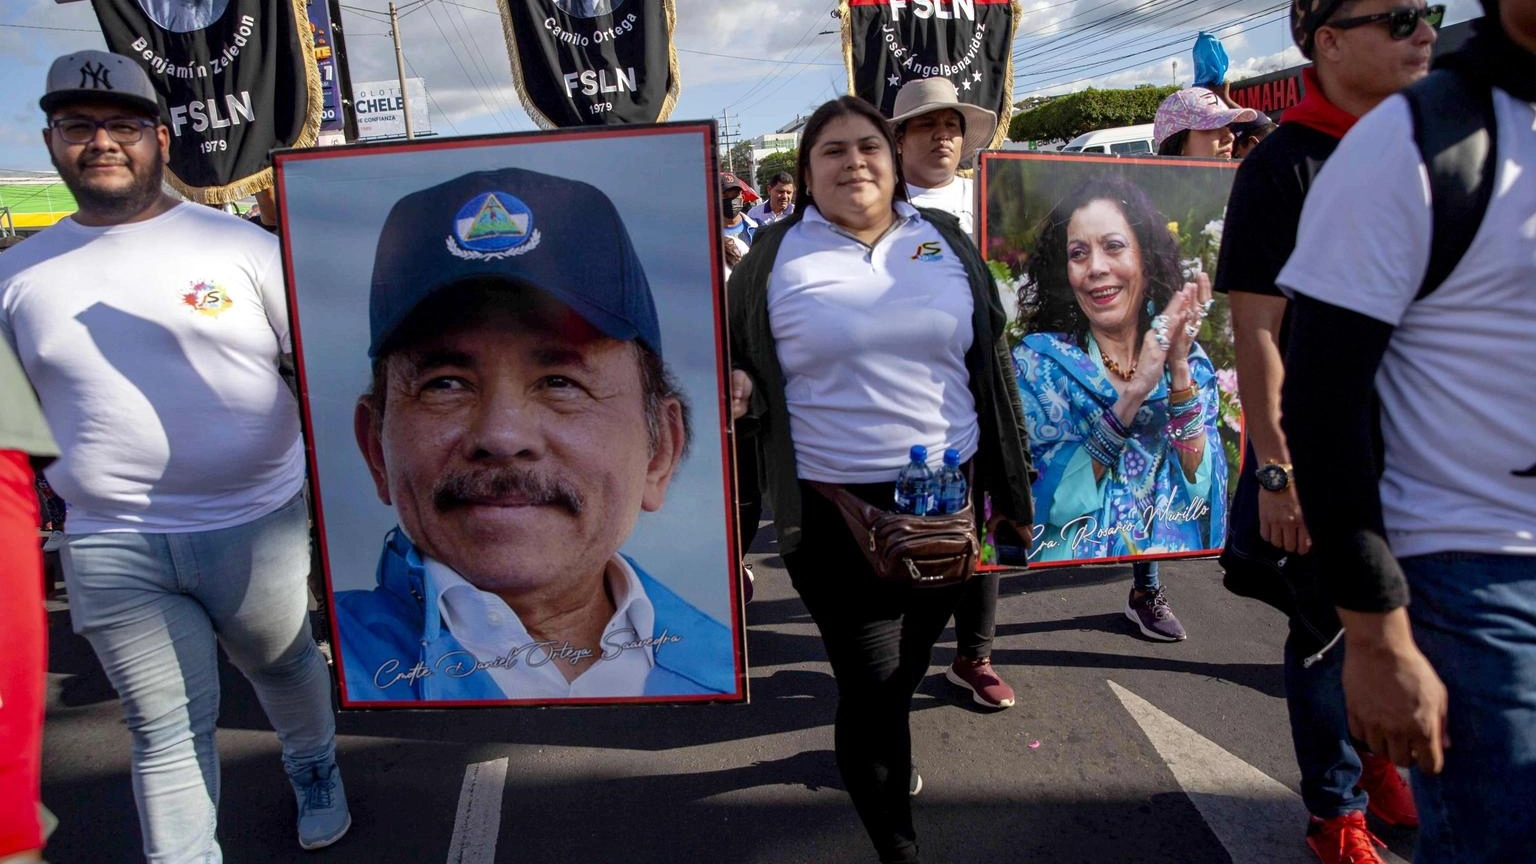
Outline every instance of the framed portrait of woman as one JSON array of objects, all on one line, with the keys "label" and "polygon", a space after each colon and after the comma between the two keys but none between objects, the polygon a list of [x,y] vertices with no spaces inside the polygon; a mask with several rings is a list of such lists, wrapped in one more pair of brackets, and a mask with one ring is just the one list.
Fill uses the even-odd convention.
[{"label": "framed portrait of woman", "polygon": [[1009,312],[1009,339],[1034,468],[1035,520],[1027,536],[1005,530],[992,539],[1001,564],[1070,565],[1217,555],[1225,539],[1230,493],[1235,487],[1243,445],[1231,326],[1225,297],[1211,295],[1234,162],[1218,160],[987,151],[979,161],[979,240]]}]

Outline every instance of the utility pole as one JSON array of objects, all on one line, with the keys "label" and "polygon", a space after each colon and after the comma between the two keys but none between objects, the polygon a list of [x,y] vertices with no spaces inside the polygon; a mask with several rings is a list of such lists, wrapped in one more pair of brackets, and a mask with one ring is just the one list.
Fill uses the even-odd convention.
[{"label": "utility pole", "polygon": [[402,100],[405,134],[407,139],[412,139],[414,136],[409,97],[407,89],[403,51],[400,38],[397,10],[394,3],[390,2],[388,6],[391,34],[393,38],[397,65],[397,73]]},{"label": "utility pole", "polygon": [[735,174],[733,154],[733,145],[738,134],[737,130],[732,128],[730,124],[730,117],[727,111],[722,110],[719,138],[721,144],[724,148],[724,154],[721,161],[725,168]]}]

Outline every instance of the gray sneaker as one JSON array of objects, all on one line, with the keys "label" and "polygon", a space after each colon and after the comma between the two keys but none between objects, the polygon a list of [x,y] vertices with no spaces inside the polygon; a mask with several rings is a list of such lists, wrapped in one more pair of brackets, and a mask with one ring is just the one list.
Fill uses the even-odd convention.
[{"label": "gray sneaker", "polygon": [[1130,590],[1125,611],[1126,617],[1137,625],[1141,633],[1149,638],[1162,641],[1181,641],[1187,639],[1187,634],[1168,604],[1165,589],[1158,587],[1139,596],[1135,587]]},{"label": "gray sneaker", "polygon": [[352,823],[339,769],[333,760],[306,766],[289,777],[298,802],[298,831],[300,847],[306,850],[320,849],[332,845],[345,835]]}]

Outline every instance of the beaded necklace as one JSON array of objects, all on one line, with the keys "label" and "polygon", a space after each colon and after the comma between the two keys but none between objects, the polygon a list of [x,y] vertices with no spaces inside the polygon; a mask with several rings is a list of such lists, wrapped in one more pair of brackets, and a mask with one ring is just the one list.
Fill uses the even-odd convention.
[{"label": "beaded necklace", "polygon": [[1123,369],[1103,351],[1102,346],[1098,346],[1101,359],[1106,369],[1119,377],[1123,380],[1128,382],[1132,379],[1136,370],[1136,363],[1133,361],[1129,370]]}]

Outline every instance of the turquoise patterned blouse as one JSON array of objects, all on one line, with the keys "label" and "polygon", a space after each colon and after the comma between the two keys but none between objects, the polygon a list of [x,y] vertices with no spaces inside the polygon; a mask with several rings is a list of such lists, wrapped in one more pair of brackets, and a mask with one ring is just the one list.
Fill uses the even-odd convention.
[{"label": "turquoise patterned blouse", "polygon": [[1083,444],[1103,411],[1110,409],[1119,397],[1103,366],[1091,335],[1088,352],[1078,347],[1063,333],[1032,333],[1012,351],[1031,453],[1040,478],[1032,485],[1036,516],[1029,556],[1032,562],[1116,558],[1133,555],[1219,549],[1225,538],[1227,464],[1218,430],[1219,398],[1213,363],[1198,344],[1192,345],[1189,357],[1192,380],[1197,387],[1206,439],[1200,464],[1192,480],[1187,477],[1167,434],[1169,381],[1167,372],[1137,412],[1118,462],[1095,481],[1092,460]]}]

